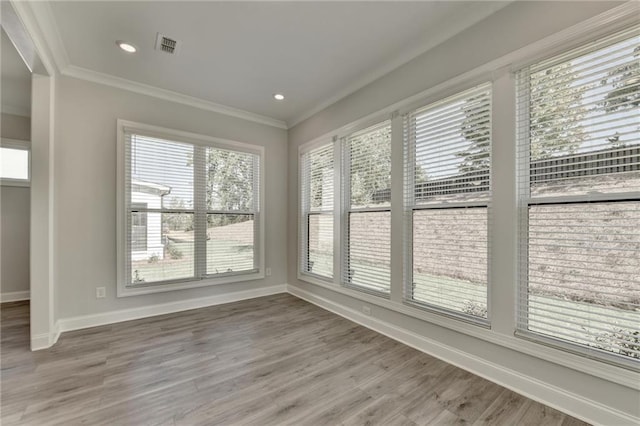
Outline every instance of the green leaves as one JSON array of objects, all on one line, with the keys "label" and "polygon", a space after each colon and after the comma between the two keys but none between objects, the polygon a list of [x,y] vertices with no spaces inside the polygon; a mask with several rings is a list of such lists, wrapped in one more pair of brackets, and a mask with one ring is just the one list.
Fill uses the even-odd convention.
[{"label": "green leaves", "polygon": [[253,209],[254,191],[254,156],[248,153],[234,152],[213,148],[206,148],[206,178],[207,210],[224,210],[249,211]]}]

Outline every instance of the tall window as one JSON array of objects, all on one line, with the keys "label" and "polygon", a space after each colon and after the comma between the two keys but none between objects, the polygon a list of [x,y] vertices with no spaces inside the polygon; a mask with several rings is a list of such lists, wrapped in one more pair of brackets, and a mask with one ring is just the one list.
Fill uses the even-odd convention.
[{"label": "tall window", "polygon": [[243,145],[239,147],[221,142],[201,141],[175,134],[150,131],[133,127],[123,127],[123,205],[124,209],[122,255],[124,265],[122,278],[125,288],[134,288],[199,281],[207,279],[222,279],[259,273],[260,265],[257,249],[259,240],[260,186],[260,150]]},{"label": "tall window", "polygon": [[640,359],[640,38],[637,31],[621,34],[530,66],[518,72],[518,109],[520,152],[521,269],[518,325],[519,333],[595,357],[603,357],[624,363]]},{"label": "tall window", "polygon": [[405,297],[409,302],[454,315],[464,315],[481,321],[487,318],[487,293],[488,213],[491,196],[490,174],[491,160],[491,86],[487,84],[416,110],[405,116],[406,178],[407,231],[405,235],[410,260],[407,264]]},{"label": "tall window", "polygon": [[334,254],[334,143],[328,143],[306,152],[301,155],[301,204],[302,208],[301,229],[301,272],[329,279],[333,278]]},{"label": "tall window", "polygon": [[346,217],[344,223],[344,242],[343,281],[344,285],[379,294],[388,294],[390,290],[390,274],[391,176],[391,125],[389,121],[385,122],[350,135],[343,139],[344,173],[343,191]]}]

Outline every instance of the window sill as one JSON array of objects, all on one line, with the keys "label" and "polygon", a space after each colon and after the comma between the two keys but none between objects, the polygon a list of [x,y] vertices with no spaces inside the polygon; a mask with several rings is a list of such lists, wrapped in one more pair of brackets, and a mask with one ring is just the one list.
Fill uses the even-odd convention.
[{"label": "window sill", "polygon": [[152,285],[141,287],[128,287],[119,283],[117,290],[117,298],[143,295],[173,291],[184,290],[203,287],[228,284],[247,281],[251,281],[265,278],[264,272],[251,272],[253,273],[240,274],[216,278],[207,278],[200,280],[172,283]]},{"label": "window sill", "polygon": [[6,179],[0,179],[0,186],[7,187],[27,187],[27,188],[31,186],[31,182],[28,180],[12,179],[8,179],[4,178]]},{"label": "window sill", "polygon": [[566,367],[636,390],[640,390],[640,373],[600,361],[591,359],[551,347],[532,342],[512,335],[503,334],[480,326],[453,319],[418,308],[412,306],[403,302],[398,302],[374,296],[344,287],[334,283],[330,283],[315,279],[298,273],[298,279],[303,282],[318,286],[371,304],[439,326],[519,352],[525,355],[534,357]]}]

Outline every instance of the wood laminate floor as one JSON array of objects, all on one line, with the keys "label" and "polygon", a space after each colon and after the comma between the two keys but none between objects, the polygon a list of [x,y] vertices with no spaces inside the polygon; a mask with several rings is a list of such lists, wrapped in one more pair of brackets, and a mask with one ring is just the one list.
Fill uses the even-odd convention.
[{"label": "wood laminate floor", "polygon": [[1,425],[201,425],[435,425],[463,424],[488,425],[580,425],[577,420],[289,295],[279,295],[67,333],[48,351],[29,352],[29,308],[27,303],[3,304],[1,308]]}]

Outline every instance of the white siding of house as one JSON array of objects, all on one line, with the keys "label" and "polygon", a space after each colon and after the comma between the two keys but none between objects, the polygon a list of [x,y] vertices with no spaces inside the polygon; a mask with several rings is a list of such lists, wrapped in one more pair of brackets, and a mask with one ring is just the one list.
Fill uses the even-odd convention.
[{"label": "white siding of house", "polygon": [[[132,251],[132,261],[136,261],[148,259],[152,256],[156,255],[159,259],[163,259],[164,252],[162,240],[162,226],[160,214],[147,214],[147,251]],[[137,204],[137,203],[146,204],[147,208],[161,208],[162,197],[156,194],[151,194],[140,192],[132,192],[131,197],[132,203]]]}]

